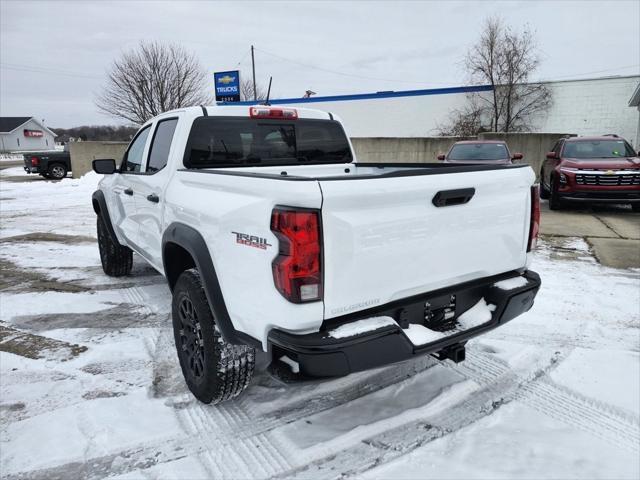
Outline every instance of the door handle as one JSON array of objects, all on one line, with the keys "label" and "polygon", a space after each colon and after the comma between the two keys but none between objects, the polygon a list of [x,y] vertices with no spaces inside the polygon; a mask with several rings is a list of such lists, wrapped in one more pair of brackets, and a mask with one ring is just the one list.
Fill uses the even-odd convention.
[{"label": "door handle", "polygon": [[128,188],[124,190],[123,193],[127,195],[132,196],[134,192],[133,191],[131,188]]},{"label": "door handle", "polygon": [[440,207],[465,204],[471,200],[475,193],[475,188],[466,188],[464,189],[444,190],[439,192],[433,197],[432,202],[436,207]]},{"label": "door handle", "polygon": [[159,197],[155,194],[151,194],[146,197],[146,199],[149,201],[155,203],[159,203]]}]

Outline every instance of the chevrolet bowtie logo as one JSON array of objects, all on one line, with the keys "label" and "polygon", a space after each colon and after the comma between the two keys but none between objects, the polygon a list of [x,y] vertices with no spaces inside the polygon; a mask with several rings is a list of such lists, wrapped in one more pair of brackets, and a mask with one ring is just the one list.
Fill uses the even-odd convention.
[{"label": "chevrolet bowtie logo", "polygon": [[607,170],[605,173],[608,175],[613,175],[614,173],[614,171],[612,170]]},{"label": "chevrolet bowtie logo", "polygon": [[234,82],[236,77],[234,76],[224,75],[226,76],[220,77],[218,78],[218,82],[224,84],[228,84]]}]

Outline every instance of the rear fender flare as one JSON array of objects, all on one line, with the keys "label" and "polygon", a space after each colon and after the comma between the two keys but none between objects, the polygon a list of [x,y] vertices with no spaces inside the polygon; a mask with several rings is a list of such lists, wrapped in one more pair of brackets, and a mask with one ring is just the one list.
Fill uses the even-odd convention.
[{"label": "rear fender flare", "polygon": [[173,291],[178,277],[182,270],[180,266],[174,267],[167,246],[173,244],[185,250],[191,257],[200,275],[206,295],[216,323],[224,339],[231,344],[256,346],[261,348],[261,343],[252,337],[236,330],[231,319],[224,300],[220,285],[206,242],[200,233],[192,227],[175,221],[167,227],[162,237],[162,259],[166,277],[169,283],[169,287]]}]

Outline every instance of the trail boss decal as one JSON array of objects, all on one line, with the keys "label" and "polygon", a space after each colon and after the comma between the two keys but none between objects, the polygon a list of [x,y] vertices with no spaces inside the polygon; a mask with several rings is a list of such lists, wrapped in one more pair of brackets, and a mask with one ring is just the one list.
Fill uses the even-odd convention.
[{"label": "trail boss decal", "polygon": [[268,243],[266,238],[264,238],[252,235],[237,232],[233,231],[235,232],[230,232],[236,236],[236,243],[257,248],[265,250],[272,245]]}]

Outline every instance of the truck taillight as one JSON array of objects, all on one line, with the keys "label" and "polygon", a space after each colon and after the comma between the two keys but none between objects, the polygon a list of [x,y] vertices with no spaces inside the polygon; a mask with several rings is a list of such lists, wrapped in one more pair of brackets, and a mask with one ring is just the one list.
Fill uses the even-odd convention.
[{"label": "truck taillight", "polygon": [[272,213],[271,220],[271,229],[279,240],[279,254],[274,260],[272,264],[274,282],[277,289],[286,299],[294,303],[300,303],[321,300],[323,293],[321,262],[321,247],[320,214],[318,210],[281,207],[275,207]]},{"label": "truck taillight", "polygon": [[536,246],[539,232],[540,222],[540,206],[539,185],[535,185],[531,187],[531,201],[530,224],[527,252],[532,251]]},{"label": "truck taillight", "polygon": [[34,156],[32,156],[30,160],[31,160],[31,165],[34,166],[38,166],[39,164],[39,158]]},{"label": "truck taillight", "polygon": [[268,118],[287,119],[294,120],[298,118],[297,110],[292,108],[273,108],[265,106],[259,106],[255,107],[250,107],[250,118]]}]

